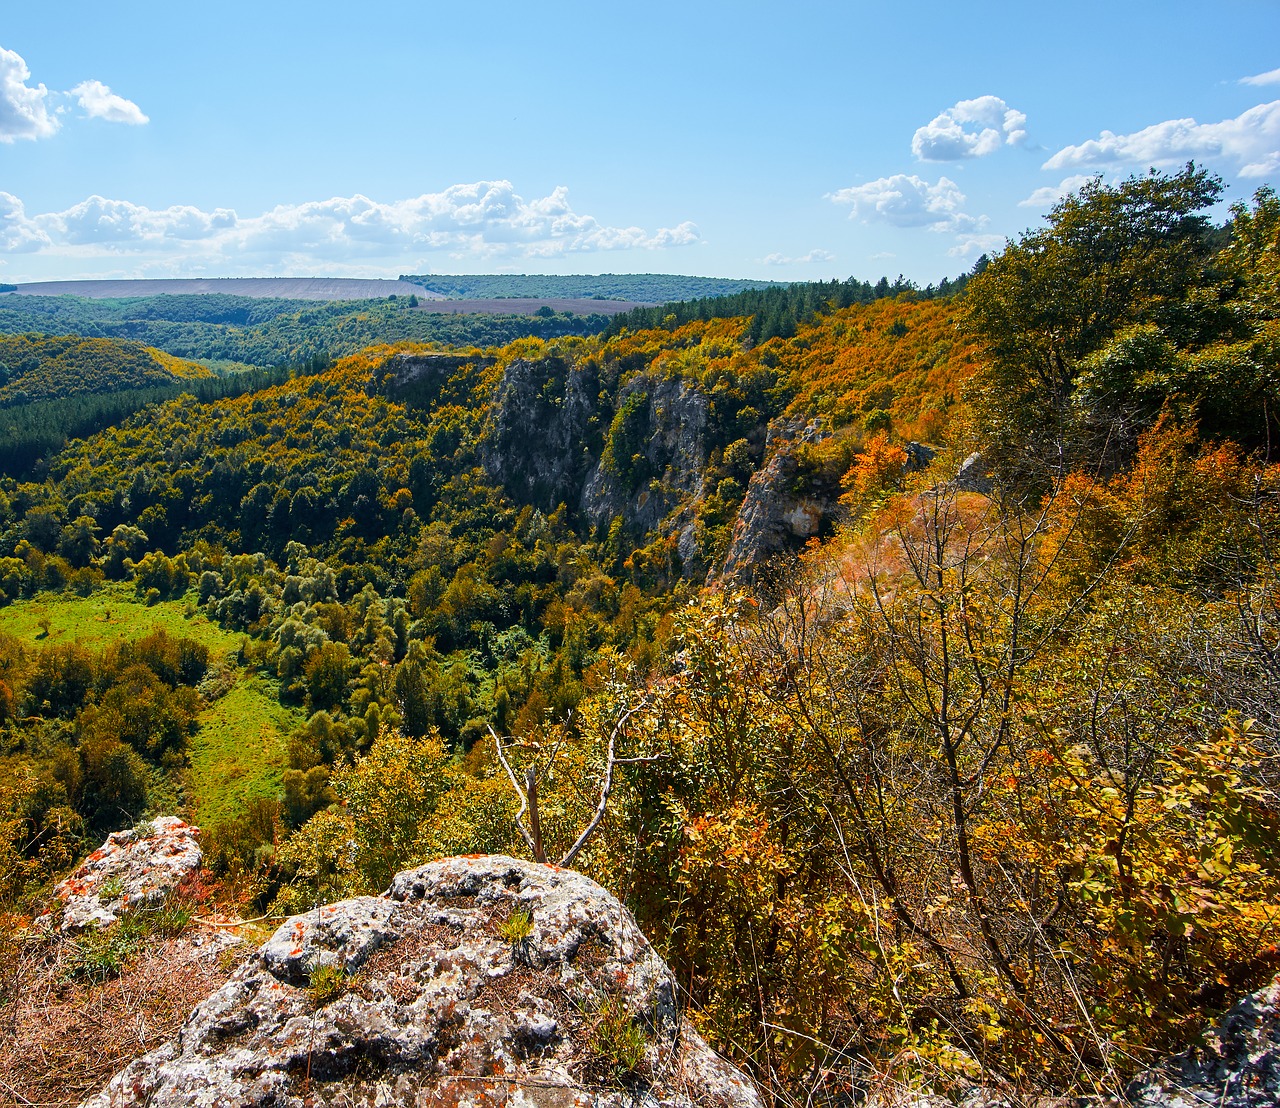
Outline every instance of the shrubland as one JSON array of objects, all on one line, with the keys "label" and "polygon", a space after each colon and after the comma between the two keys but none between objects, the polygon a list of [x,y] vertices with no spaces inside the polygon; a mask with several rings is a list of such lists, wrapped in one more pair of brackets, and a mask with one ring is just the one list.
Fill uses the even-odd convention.
[{"label": "shrubland", "polygon": [[[544,854],[559,859],[599,819],[572,862],[625,900],[677,972],[692,1020],[781,1102],[829,1103],[889,1080],[955,1093],[979,1077],[1019,1094],[1108,1092],[1276,969],[1280,876],[1276,757],[1280,670],[1280,471],[1267,452],[1277,422],[1276,299],[1280,205],[1267,189],[1216,228],[1203,215],[1221,184],[1193,168],[1086,187],[973,274],[958,297],[893,296],[812,304],[784,334],[763,337],[753,316],[639,318],[613,332],[442,352],[404,345],[372,347],[317,373],[205,405],[187,396],[58,453],[45,479],[3,484],[0,590],[16,606],[45,589],[92,591],[118,579],[152,602],[179,597],[243,639],[239,652],[304,720],[290,738],[278,797],[242,797],[239,813],[205,829],[209,863],[262,911],[282,913],[384,886],[397,868],[453,852],[526,852],[517,784],[533,773]],[[9,901],[31,898],[117,810],[131,819],[183,779],[183,731],[211,686],[190,646],[154,637],[103,651],[7,644],[0,695],[12,782],[1,808]],[[747,527],[746,490],[782,448],[797,452],[796,498],[831,489],[810,542],[747,580],[720,577],[730,538]],[[976,449],[993,472],[989,492],[955,485],[956,465]],[[933,465],[907,465],[913,438],[937,449]],[[151,706],[135,721],[120,710],[130,696]]]}]

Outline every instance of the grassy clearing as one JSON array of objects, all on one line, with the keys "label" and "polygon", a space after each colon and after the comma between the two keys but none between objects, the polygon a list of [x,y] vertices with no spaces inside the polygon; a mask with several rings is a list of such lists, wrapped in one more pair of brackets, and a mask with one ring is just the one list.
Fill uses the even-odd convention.
[{"label": "grassy clearing", "polygon": [[211,664],[230,666],[235,679],[229,690],[200,713],[197,732],[190,738],[188,792],[197,822],[207,826],[236,816],[247,799],[276,796],[287,757],[287,735],[305,721],[301,713],[278,704],[278,689],[270,679],[235,667],[233,660],[243,637],[218,626],[184,600],[163,601],[148,607],[127,583],[112,583],[88,596],[47,593],[0,608],[0,633],[9,634],[36,649],[49,644],[76,642],[95,651],[114,642],[139,639],[160,627],[172,636],[190,638],[210,648]]},{"label": "grassy clearing", "polygon": [[278,701],[274,683],[258,675],[244,674],[224,696],[201,712],[198,730],[189,743],[190,797],[195,807],[197,821],[206,827],[236,816],[244,802],[253,797],[276,797],[281,785],[281,775],[287,763],[287,735],[305,721],[302,712],[284,707]]},{"label": "grassy clearing", "polygon": [[[0,633],[6,633],[37,647],[47,644],[76,642],[96,650],[115,641],[141,638],[160,627],[173,636],[190,638],[208,647],[213,659],[225,658],[240,646],[241,636],[223,629],[211,621],[198,609],[181,600],[163,601],[149,606],[137,596],[132,585],[113,582],[85,598],[69,593],[47,593],[0,608]],[[42,623],[48,621],[47,638]]]}]

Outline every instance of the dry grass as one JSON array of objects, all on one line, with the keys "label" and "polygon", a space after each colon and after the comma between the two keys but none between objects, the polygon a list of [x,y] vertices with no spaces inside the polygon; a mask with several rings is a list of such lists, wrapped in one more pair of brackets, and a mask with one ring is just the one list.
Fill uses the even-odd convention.
[{"label": "dry grass", "polygon": [[73,1106],[98,1089],[130,1061],[172,1038],[193,1006],[225,982],[239,960],[226,957],[226,941],[192,926],[179,936],[147,943],[129,959],[119,977],[96,984],[71,981],[69,971],[74,952],[74,941],[62,938],[26,940],[0,936],[0,1108]]}]

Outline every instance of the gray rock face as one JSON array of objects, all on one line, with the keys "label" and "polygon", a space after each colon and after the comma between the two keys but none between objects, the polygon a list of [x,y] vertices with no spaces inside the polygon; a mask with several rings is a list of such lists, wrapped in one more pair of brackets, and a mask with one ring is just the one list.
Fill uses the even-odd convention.
[{"label": "gray rock face", "polygon": [[986,465],[980,453],[972,453],[964,460],[959,468],[953,481],[954,487],[961,491],[967,491],[988,494],[992,491],[993,483]]},{"label": "gray rock face", "polygon": [[84,1107],[269,1105],[275,1108],[348,1104],[611,1108],[615,1106],[758,1108],[759,1099],[752,1085],[679,1020],[672,974],[640,933],[629,912],[596,884],[576,873],[502,857],[452,858],[398,874],[386,895],[348,900],[290,920],[226,984],[193,1011],[176,1041],[132,1063]]},{"label": "gray rock face", "polygon": [[936,456],[936,450],[925,444],[913,441],[902,444],[907,457],[904,467],[904,473],[914,473],[927,468],[932,462]]},{"label": "gray rock face", "polygon": [[56,886],[53,894],[61,903],[61,919],[53,912],[40,917],[36,924],[47,927],[58,926],[65,934],[112,924],[123,911],[159,905],[182,880],[200,869],[203,857],[196,838],[198,829],[175,817],[161,817],[143,827],[111,833],[101,848],[93,852],[74,873]]},{"label": "gray rock face", "polygon": [[614,516],[621,516],[628,525],[644,533],[655,529],[678,505],[690,503],[702,495],[703,471],[707,463],[706,433],[709,407],[707,397],[687,381],[677,377],[663,378],[649,376],[632,380],[619,394],[620,404],[636,392],[644,392],[645,436],[644,458],[654,479],[638,490],[628,491],[598,461],[588,476],[580,499],[580,511],[594,524],[607,524]]},{"label": "gray rock face", "polygon": [[1203,1045],[1185,1051],[1139,1077],[1126,1089],[1126,1100],[1139,1108],[1270,1108],[1280,1103],[1280,976],[1233,1007],[1205,1035]]},{"label": "gray rock face", "polygon": [[597,385],[593,377],[561,357],[547,357],[534,361],[518,359],[508,365],[495,391],[489,421],[481,447],[481,461],[489,476],[501,484],[514,499],[550,511],[562,502],[572,503],[578,498],[590,461],[584,441]]},{"label": "gray rock face", "polygon": [[796,422],[770,428],[767,462],[752,476],[735,522],[728,552],[718,576],[720,580],[731,581],[749,577],[757,567],[798,539],[806,539],[816,534],[824,514],[832,507],[829,499],[818,490],[812,490],[812,495],[799,494],[794,487],[799,473],[798,449],[802,444],[820,441],[828,435],[817,423],[805,424]]}]

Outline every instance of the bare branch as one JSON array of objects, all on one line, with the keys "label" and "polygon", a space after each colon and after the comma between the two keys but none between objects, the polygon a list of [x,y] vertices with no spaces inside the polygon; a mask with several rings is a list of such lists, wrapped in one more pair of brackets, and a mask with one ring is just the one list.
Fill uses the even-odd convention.
[{"label": "bare branch", "polygon": [[639,705],[623,714],[611,732],[609,738],[604,776],[602,783],[600,799],[593,818],[561,861],[560,866],[568,866],[584,846],[601,822],[604,816],[612,786],[612,777],[614,768],[618,761],[615,756],[616,742],[618,735],[628,720],[639,709]]},{"label": "bare branch", "polygon": [[524,825],[523,818],[529,807],[528,796],[520,786],[514,773],[505,755],[501,740],[492,726],[488,726],[488,730],[494,742],[497,755],[510,780],[513,788],[522,802],[519,810],[514,818],[513,823],[532,854],[536,856],[537,850],[533,837]]},{"label": "bare branch", "polygon": [[529,812],[529,820],[534,860],[540,863],[546,864],[546,857],[541,832],[537,790],[537,775],[535,767],[531,765],[526,770],[526,795]]}]

